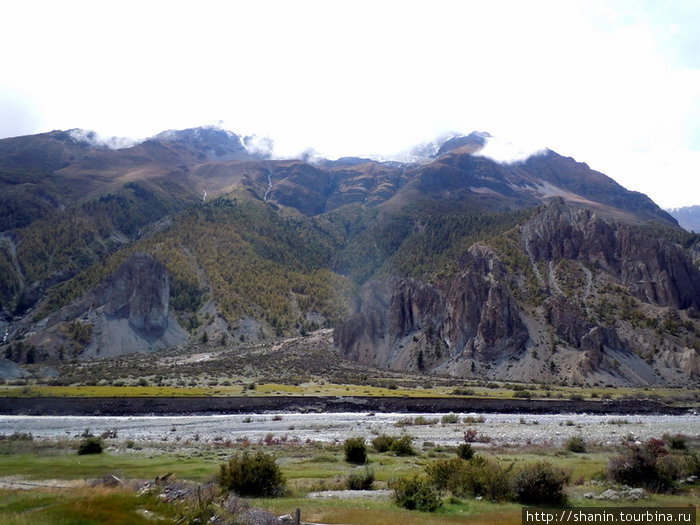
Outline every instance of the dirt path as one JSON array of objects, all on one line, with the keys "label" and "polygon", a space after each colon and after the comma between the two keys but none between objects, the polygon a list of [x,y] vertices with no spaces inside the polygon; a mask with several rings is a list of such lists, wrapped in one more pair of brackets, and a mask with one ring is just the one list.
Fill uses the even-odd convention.
[{"label": "dirt path", "polygon": [[39,488],[72,489],[85,487],[92,483],[88,480],[73,480],[57,479],[35,480],[28,480],[24,478],[16,476],[8,476],[4,477],[0,477],[0,489],[21,490],[31,490]]}]

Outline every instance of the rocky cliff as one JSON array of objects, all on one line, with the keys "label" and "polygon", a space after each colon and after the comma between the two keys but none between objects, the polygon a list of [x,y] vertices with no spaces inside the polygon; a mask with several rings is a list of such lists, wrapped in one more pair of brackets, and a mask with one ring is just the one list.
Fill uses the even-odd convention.
[{"label": "rocky cliff", "polygon": [[42,330],[37,334],[29,338],[29,344],[48,352],[83,358],[102,357],[155,350],[179,345],[187,339],[187,335],[174,318],[169,308],[170,288],[168,274],[164,265],[142,251],[133,255],[91,292],[48,318]]},{"label": "rocky cliff", "polygon": [[466,376],[626,385],[692,381],[697,373],[697,311],[700,298],[700,272],[682,247],[645,226],[599,215],[587,208],[573,207],[557,199],[526,223],[491,241],[492,247],[484,243],[474,244],[460,259],[459,271],[451,278],[432,283],[396,278],[366,284],[356,302],[353,317],[335,329],[335,341],[343,355],[359,362],[396,369],[420,370]]},{"label": "rocky cliff", "polygon": [[475,245],[464,257],[462,270],[451,280],[437,284],[430,284],[408,279],[392,279],[366,285],[359,299],[353,317],[335,329],[335,339],[346,357],[365,363],[397,369],[433,370],[449,362],[463,362],[485,364],[506,360],[521,353],[527,340],[527,331],[521,319],[515,302],[503,279],[506,272],[492,250],[482,245]]},{"label": "rocky cliff", "polygon": [[588,267],[599,267],[613,276],[628,288],[631,294],[645,302],[681,309],[700,307],[700,275],[696,266],[681,247],[657,235],[648,228],[626,222],[599,216],[589,209],[573,208],[557,199],[545,211],[522,228],[523,244],[533,263],[563,260],[576,260]]}]

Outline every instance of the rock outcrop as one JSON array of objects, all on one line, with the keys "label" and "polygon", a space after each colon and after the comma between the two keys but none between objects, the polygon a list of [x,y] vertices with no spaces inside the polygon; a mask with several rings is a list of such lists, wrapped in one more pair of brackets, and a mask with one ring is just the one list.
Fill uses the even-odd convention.
[{"label": "rock outcrop", "polygon": [[91,292],[80,299],[60,310],[45,321],[45,327],[28,341],[44,352],[49,351],[62,357],[77,356],[82,358],[115,356],[124,354],[149,351],[177,346],[187,340],[187,334],[178,324],[169,309],[169,298],[170,292],[168,275],[164,265],[145,253],[140,252],[133,255]]},{"label": "rock outcrop", "polygon": [[525,249],[534,262],[566,259],[579,261],[591,267],[599,267],[611,274],[623,284],[629,287],[631,293],[642,301],[682,309],[700,306],[700,273],[688,256],[679,246],[650,231],[649,228],[598,216],[590,209],[567,206],[560,201],[555,201],[522,228],[522,236]]},{"label": "rock outcrop", "polygon": [[433,285],[409,279],[392,278],[379,283],[371,283],[364,288],[356,306],[356,313],[346,322],[336,328],[334,335],[337,344],[346,357],[367,364],[398,369],[432,370],[448,362],[477,361],[481,363],[499,362],[523,351],[528,335],[510,291],[498,277],[504,275],[504,270],[493,251],[482,245],[475,245],[465,257],[463,269],[455,278],[443,283]]},{"label": "rock outcrop", "polygon": [[144,338],[154,340],[160,338],[168,328],[169,320],[169,303],[170,287],[167,273],[164,265],[142,251],[130,257],[114,274],[107,278],[96,293],[96,305],[102,305],[105,316],[111,319],[126,319],[131,328]]},{"label": "rock outcrop", "polygon": [[143,351],[150,351],[179,345],[186,340],[187,335],[174,318],[169,309],[170,286],[167,272],[164,265],[147,254],[141,252],[133,255],[98,287],[95,293],[94,306],[84,314],[93,326],[93,340],[82,353],[82,357],[114,355]]},{"label": "rock outcrop", "polygon": [[[684,374],[697,375],[698,353],[691,345],[700,296],[700,272],[686,251],[655,228],[566,203],[557,198],[540,213],[494,244],[500,251],[478,242],[459,258],[460,272],[446,281],[430,283],[396,277],[366,284],[356,302],[354,315],[335,329],[335,342],[343,355],[361,363],[390,368],[453,374],[457,376],[628,385],[667,383],[675,375],[682,383]],[[674,337],[659,346],[659,336],[665,329]]]}]

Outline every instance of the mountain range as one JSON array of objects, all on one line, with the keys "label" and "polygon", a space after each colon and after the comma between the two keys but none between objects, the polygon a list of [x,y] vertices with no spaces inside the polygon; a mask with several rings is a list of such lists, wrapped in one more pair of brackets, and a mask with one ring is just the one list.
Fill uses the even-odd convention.
[{"label": "mountain range", "polygon": [[680,226],[689,231],[700,233],[700,205],[676,208],[667,210],[678,222]]},{"label": "mountain range", "polygon": [[499,163],[481,154],[489,136],[485,132],[451,136],[417,148],[400,160],[383,161],[358,157],[275,159],[254,140],[215,127],[170,131],[130,146],[101,143],[90,131],[70,130],[0,140],[0,357],[19,363],[99,358],[180,346],[185,349],[210,345],[233,348],[262,340],[304,336],[320,327],[334,329],[329,351],[364,365],[456,377],[610,385],[697,385],[700,369],[700,236],[682,229],[676,220],[643,194],[630,191],[584,164],[547,150],[519,162]]}]

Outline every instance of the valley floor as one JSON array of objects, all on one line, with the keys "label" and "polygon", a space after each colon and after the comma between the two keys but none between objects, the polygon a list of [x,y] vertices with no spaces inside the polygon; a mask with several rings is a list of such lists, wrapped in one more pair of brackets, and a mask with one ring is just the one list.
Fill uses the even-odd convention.
[{"label": "valley floor", "polygon": [[[66,417],[0,416],[0,522],[9,524],[146,523],[192,523],[197,510],[209,494],[215,508],[219,489],[213,484],[222,463],[242,452],[273,454],[288,484],[283,498],[247,500],[246,505],[278,515],[291,514],[299,507],[303,522],[333,524],[404,524],[491,523],[520,524],[522,505],[443,493],[443,505],[433,513],[405,510],[393,504],[390,487],[395,479],[425,474],[427,466],[437,461],[455,457],[456,446],[469,436],[476,453],[513,468],[545,460],[566,472],[568,505],[594,507],[626,506],[649,507],[700,505],[700,486],[695,479],[683,479],[673,494],[656,494],[645,489],[642,499],[635,499],[604,475],[610,459],[627,447],[656,438],[669,442],[682,434],[685,451],[671,450],[672,456],[696,454],[700,443],[700,418],[696,415],[562,415],[447,413],[376,413],[303,414],[283,412],[210,416],[146,417]],[[393,452],[378,452],[370,443],[379,435],[410,436],[415,455],[398,456]],[[356,436],[365,438],[369,457],[366,466],[355,466],[344,461],[343,440]],[[371,493],[357,492],[355,498],[346,499],[348,477],[370,469],[374,477]],[[89,434],[102,437],[105,448],[102,454],[76,455],[78,444]],[[568,444],[572,437],[582,437],[585,452],[573,453]],[[597,499],[611,489],[618,499]]]}]

